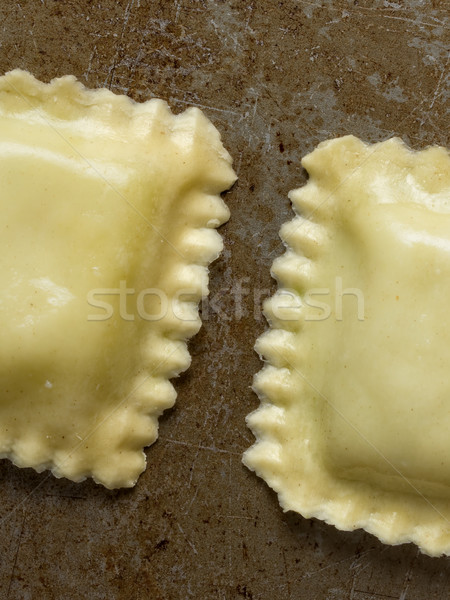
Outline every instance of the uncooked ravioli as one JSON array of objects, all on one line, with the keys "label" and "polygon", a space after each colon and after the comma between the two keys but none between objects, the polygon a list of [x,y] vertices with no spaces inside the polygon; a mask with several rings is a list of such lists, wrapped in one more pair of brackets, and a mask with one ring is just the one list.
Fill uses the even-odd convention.
[{"label": "uncooked ravioli", "polygon": [[244,463],[259,474],[277,492],[283,509],[322,519],[345,531],[362,527],[390,545],[412,541],[429,555],[450,554],[450,333],[450,159],[446,149],[432,146],[420,152],[411,151],[397,138],[371,145],[349,136],[324,142],[301,162],[310,175],[307,185],[290,193],[297,216],[282,227],[281,236],[288,249],[274,264],[272,270],[280,289],[265,307],[271,329],[258,340],[256,348],[267,362],[253,383],[262,403],[247,419],[258,441],[245,454]]},{"label": "uncooked ravioli", "polygon": [[230,157],[222,145],[217,130],[195,107],[175,117],[164,102],[156,99],[140,104],[106,90],[89,90],[69,75],[44,85],[26,72],[16,70],[0,78],[0,331],[0,456],[10,458],[17,466],[51,470],[56,475],[78,481],[88,476],[110,488],[134,485],[145,464],[143,449],[157,438],[157,417],[175,401],[175,391],[169,380],[188,367],[190,360],[185,341],[201,327],[196,304],[207,292],[207,265],[221,253],[222,241],[215,228],[228,219],[229,212],[219,195],[236,181]]}]

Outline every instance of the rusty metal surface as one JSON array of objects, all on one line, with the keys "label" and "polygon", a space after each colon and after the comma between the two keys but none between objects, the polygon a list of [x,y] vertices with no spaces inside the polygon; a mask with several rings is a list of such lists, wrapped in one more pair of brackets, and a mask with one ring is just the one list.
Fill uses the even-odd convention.
[{"label": "rusty metal surface", "polygon": [[[190,105],[200,106],[221,132],[241,179],[226,198],[233,214],[223,230],[225,253],[211,268],[212,303],[204,307],[205,326],[189,346],[194,359],[190,370],[177,380],[178,402],[161,420],[159,441],[148,450],[148,467],[134,490],[109,492],[91,482],[77,484],[0,463],[0,599],[29,599],[237,599],[373,600],[386,597],[404,600],[448,598],[450,583],[450,559],[433,559],[419,554],[414,546],[387,547],[365,532],[344,533],[320,522],[281,512],[274,492],[241,465],[241,453],[254,439],[243,423],[245,415],[259,404],[249,387],[260,364],[252,349],[255,338],[266,326],[259,312],[260,298],[275,288],[268,272],[273,259],[284,251],[277,235],[282,222],[292,217],[286,192],[306,181],[298,161],[321,140],[350,132],[371,142],[399,135],[416,148],[446,143],[448,17],[445,0],[379,1],[262,0],[92,1],[21,0],[0,4],[0,72],[21,66],[44,80],[71,72],[91,87],[107,86],[140,101],[155,96],[165,98],[176,112]],[[238,304],[239,286],[247,290]]]}]

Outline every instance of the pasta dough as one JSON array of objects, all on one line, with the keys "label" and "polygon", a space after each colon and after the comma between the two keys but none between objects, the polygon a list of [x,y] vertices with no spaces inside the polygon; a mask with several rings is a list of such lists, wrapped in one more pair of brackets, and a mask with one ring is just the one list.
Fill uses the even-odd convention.
[{"label": "pasta dough", "polygon": [[258,440],[246,453],[243,461],[277,490],[282,508],[322,519],[344,530],[362,527],[389,544],[413,541],[427,554],[450,553],[450,320],[447,301],[450,296],[450,159],[445,148],[431,147],[421,152],[410,152],[398,138],[374,145],[365,144],[351,135],[323,143],[302,161],[311,178],[306,186],[289,194],[298,215],[280,231],[288,251],[272,265],[280,289],[265,307],[272,328],[258,340],[256,349],[268,362],[253,384],[261,400],[260,408],[248,416],[248,423]]},{"label": "pasta dough", "polygon": [[78,481],[88,476],[110,488],[134,485],[145,464],[143,449],[157,438],[157,417],[174,402],[176,393],[168,380],[187,368],[190,360],[185,341],[201,327],[196,304],[207,291],[207,265],[221,253],[222,240],[214,229],[229,218],[228,210],[218,194],[235,182],[230,156],[223,147],[217,130],[195,107],[175,117],[161,99],[138,104],[105,89],[90,91],[69,75],[45,85],[24,71],[15,70],[0,78],[0,275],[2,283],[0,302],[0,456],[9,458],[18,466],[44,470]]}]

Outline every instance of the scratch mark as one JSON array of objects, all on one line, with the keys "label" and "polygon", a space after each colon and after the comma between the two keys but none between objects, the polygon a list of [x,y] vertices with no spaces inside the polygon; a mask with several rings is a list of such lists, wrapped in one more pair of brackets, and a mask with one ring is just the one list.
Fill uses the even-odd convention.
[{"label": "scratch mark", "polygon": [[29,33],[33,43],[35,50],[38,51],[38,47],[36,41],[34,37],[34,33],[33,30],[29,30]]},{"label": "scratch mark", "polygon": [[23,517],[21,525],[21,527],[18,538],[17,548],[16,550],[12,568],[6,598],[6,600],[9,598],[15,571],[18,556],[21,543],[21,539],[23,534],[24,525],[26,516],[26,512],[24,509],[23,513]]},{"label": "scratch mark", "polygon": [[416,553],[410,564],[408,569],[405,575],[405,579],[404,579],[401,593],[399,597],[399,600],[406,600],[406,595],[408,591],[409,585],[411,581],[413,569],[414,564],[417,559],[419,555],[419,550],[417,549]]},{"label": "scratch mark", "polygon": [[[362,567],[361,564],[360,558],[364,555],[360,555],[354,560],[350,566],[350,570],[354,570],[356,571],[358,575],[363,571],[368,568],[368,566],[372,564],[370,558]],[[386,546],[380,551],[379,556],[385,552],[387,550],[388,546]]]},{"label": "scratch mark", "polygon": [[194,458],[192,464],[190,468],[190,475],[187,487],[187,489],[190,489],[192,481],[194,471],[194,467],[200,451],[200,448],[198,448]]},{"label": "scratch mark", "polygon": [[242,452],[236,452],[225,449],[200,445],[198,445],[182,441],[171,438],[163,438],[159,437],[160,441],[172,443],[178,445],[195,448],[201,450],[209,451],[215,453],[222,453],[230,455],[241,456]]},{"label": "scratch mark", "polygon": [[135,0],[130,0],[125,8],[122,28],[117,45],[117,50],[115,56],[113,60],[113,64],[110,70],[109,77],[110,81],[109,82],[108,88],[111,89],[112,84],[115,72],[117,66],[117,62],[122,44],[123,39],[126,28],[127,27],[131,11],[133,7]]},{"label": "scratch mark", "polygon": [[87,81],[89,76],[92,69],[92,65],[94,57],[95,57],[97,52],[97,47],[95,43],[94,46],[94,47],[89,59],[87,70],[86,70],[84,75],[86,79]]},{"label": "scratch mark", "polygon": [[242,48],[238,41],[237,36],[234,36],[230,34],[231,39],[234,41],[234,46],[233,51],[236,53],[239,48],[240,52],[242,49]]},{"label": "scratch mark", "polygon": [[194,493],[184,513],[185,517],[186,516],[188,515],[193,504],[197,497],[199,488],[196,488]]},{"label": "scratch mark", "polygon": [[448,58],[446,64],[441,73],[435,90],[433,96],[432,100],[429,107],[431,110],[436,100],[439,95],[439,91],[446,71],[449,60]]},{"label": "scratch mark", "polygon": [[284,550],[282,550],[282,554],[284,566],[284,571],[287,585],[288,599],[289,600],[291,600],[291,596],[290,581],[288,574],[287,563],[285,554]]},{"label": "scratch mark", "polygon": [[242,150],[239,154],[239,157],[238,162],[236,168],[236,175],[238,175],[239,177],[242,161],[243,154]]},{"label": "scratch mark", "polygon": [[[435,27],[439,26],[446,27],[446,21],[442,21],[432,15],[431,19],[435,22],[430,22],[412,19],[408,17],[391,15],[385,13],[384,11],[377,7],[375,8],[362,6],[358,6],[353,9],[353,12],[362,14],[365,12],[369,12],[376,17],[403,21],[412,23],[418,27],[426,26],[431,27]],[[321,4],[300,0],[300,3],[306,6],[311,6],[320,9],[324,9]],[[331,11],[341,11],[341,9],[335,6],[327,6],[327,9]]]},{"label": "scratch mark", "polygon": [[178,22],[181,8],[181,2],[180,0],[176,0],[175,4],[174,5],[176,8],[176,10],[174,22],[176,23]]},{"label": "scratch mark", "polygon": [[271,137],[271,127],[272,127],[271,123],[269,123],[266,134],[265,135],[264,150],[262,150],[266,153],[267,153],[271,152],[272,148]]},{"label": "scratch mark", "polygon": [[[200,450],[200,448],[198,448],[191,465],[190,469],[190,473],[189,480],[187,486],[188,491],[191,487],[195,464],[197,460]],[[198,492],[198,488],[196,488],[185,510],[184,514],[187,515],[189,512],[197,496]]]},{"label": "scratch mark", "polygon": [[16,4],[23,16],[24,19],[25,17],[25,15],[22,7],[19,1],[17,0],[16,3]]},{"label": "scratch mark", "polygon": [[354,591],[359,594],[362,594],[370,596],[374,596],[384,598],[391,598],[395,600],[398,600],[396,595],[394,596],[387,594],[377,592],[361,590],[355,589]]},{"label": "scratch mark", "polygon": [[372,9],[368,7],[359,7],[360,11],[368,10],[372,12],[376,15],[381,17],[385,19],[399,20],[403,22],[408,22],[413,24],[417,26],[424,26],[435,27],[438,25],[445,25],[437,19],[437,23],[431,23],[424,21],[419,21],[406,17],[390,15],[384,13],[380,11],[376,12]]},{"label": "scratch mark", "polygon": [[233,115],[237,116],[242,117],[241,113],[234,111],[230,109],[223,109],[202,104],[191,101],[187,101],[176,98],[170,98],[174,101],[183,104],[205,109]]},{"label": "scratch mark", "polygon": [[253,8],[254,7],[250,6],[248,8],[250,12],[248,17],[244,26],[244,31],[247,31],[251,33],[252,34],[255,32],[251,29],[249,24],[252,16],[252,12]]},{"label": "scratch mark", "polygon": [[184,531],[179,523],[177,523],[177,526],[180,531],[184,537],[186,541],[191,548],[195,555],[199,554],[198,553],[194,545],[187,537]]},{"label": "scratch mark", "polygon": [[48,497],[52,497],[60,499],[66,498],[69,499],[81,499],[86,500],[88,496],[65,494],[58,494],[46,493],[45,496]]},{"label": "scratch mark", "polygon": [[354,600],[355,589],[356,581],[356,573],[354,573],[352,579],[352,585],[351,587],[349,600]]},{"label": "scratch mark", "polygon": [[254,105],[253,110],[253,114],[251,124],[253,125],[256,116],[257,110],[258,100],[258,96],[256,96]]},{"label": "scratch mark", "polygon": [[[355,555],[352,555],[338,561],[332,563],[315,571],[306,573],[301,577],[299,581],[303,579],[312,577],[324,571],[334,567],[350,560],[355,559]],[[374,551],[377,548],[372,548],[360,554],[359,554],[357,558],[360,558]]]}]

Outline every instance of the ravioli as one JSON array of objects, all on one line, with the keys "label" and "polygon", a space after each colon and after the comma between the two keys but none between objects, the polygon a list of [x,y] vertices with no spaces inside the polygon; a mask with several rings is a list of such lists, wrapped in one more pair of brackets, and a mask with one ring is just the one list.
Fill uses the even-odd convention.
[{"label": "ravioli", "polygon": [[244,463],[277,491],[282,509],[295,511],[308,518],[316,517],[345,530],[363,528],[388,544],[413,542],[429,555],[450,554],[450,310],[450,159],[446,149],[432,146],[420,152],[411,151],[397,137],[371,146],[350,135],[322,143],[301,162],[310,175],[307,185],[290,193],[296,217],[280,229],[288,251],[274,262],[272,272],[280,288],[264,307],[271,329],[260,337],[255,347],[267,364],[255,377],[254,388],[261,400],[260,408],[248,416],[248,424],[258,440],[244,455]]},{"label": "ravioli", "polygon": [[157,440],[157,417],[174,403],[176,393],[169,380],[188,367],[190,360],[185,341],[201,327],[197,304],[208,291],[207,265],[219,255],[223,244],[215,228],[228,219],[230,214],[219,194],[230,187],[236,178],[217,130],[196,107],[174,116],[164,101],[155,99],[140,104],[106,90],[88,90],[71,75],[54,80],[49,84],[41,83],[28,73],[17,69],[0,78],[0,334],[0,455],[19,466],[52,471],[54,475],[77,481],[89,477],[109,488],[133,486],[146,464],[143,448]]}]

